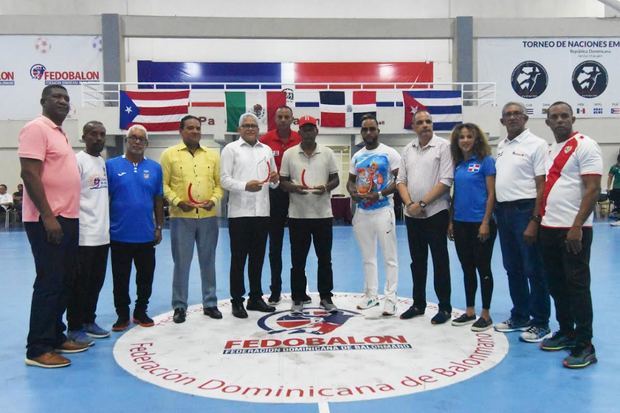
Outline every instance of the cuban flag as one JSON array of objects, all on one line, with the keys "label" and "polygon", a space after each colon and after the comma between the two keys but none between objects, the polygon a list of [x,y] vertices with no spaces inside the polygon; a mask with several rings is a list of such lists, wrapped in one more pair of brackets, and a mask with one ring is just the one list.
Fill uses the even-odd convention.
[{"label": "cuban flag", "polygon": [[120,91],[119,114],[119,123],[120,129],[126,130],[135,124],[143,125],[149,132],[159,132],[178,131],[181,118],[188,114],[189,94],[190,90],[182,90],[180,91]]},{"label": "cuban flag", "polygon": [[451,131],[454,127],[462,122],[462,92],[459,90],[417,90],[415,91],[403,91],[404,125],[404,129],[411,129],[412,115],[419,110],[426,110],[433,116],[433,131]]},{"label": "cuban flag", "polygon": [[476,173],[479,172],[481,165],[482,164],[475,163],[468,165],[468,172],[472,173]]},{"label": "cuban flag", "polygon": [[320,103],[320,125],[323,127],[361,127],[361,118],[366,114],[373,114],[375,117],[377,108],[375,91],[319,91]]}]

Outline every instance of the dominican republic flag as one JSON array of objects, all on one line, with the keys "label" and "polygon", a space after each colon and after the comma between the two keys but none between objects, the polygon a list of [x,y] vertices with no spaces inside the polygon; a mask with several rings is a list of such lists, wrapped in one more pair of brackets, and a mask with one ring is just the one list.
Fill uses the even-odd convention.
[{"label": "dominican republic flag", "polygon": [[403,91],[404,121],[404,129],[411,129],[412,115],[419,110],[426,110],[433,116],[433,131],[451,131],[454,127],[462,122],[462,94],[460,90],[455,91],[451,90],[418,90],[416,91]]},{"label": "dominican republic flag", "polygon": [[375,91],[320,91],[320,125],[323,127],[361,127],[361,118],[366,114],[373,114],[375,117],[377,108]]},{"label": "dominican republic flag", "polygon": [[262,131],[269,130],[276,128],[275,119],[275,113],[278,107],[286,105],[286,94],[282,91],[261,91],[229,92],[225,92],[226,109],[227,119],[227,132],[237,132],[239,119],[242,114],[249,112],[255,114],[259,120],[259,127]]},{"label": "dominican republic flag", "polygon": [[143,125],[150,132],[178,131],[181,118],[188,114],[189,90],[183,90],[181,91],[120,91],[119,114],[119,123],[120,129],[126,130],[135,124]]},{"label": "dominican republic flag", "polygon": [[472,173],[477,172],[479,172],[481,165],[477,163],[473,163],[475,164],[470,164],[468,167],[468,172]]}]

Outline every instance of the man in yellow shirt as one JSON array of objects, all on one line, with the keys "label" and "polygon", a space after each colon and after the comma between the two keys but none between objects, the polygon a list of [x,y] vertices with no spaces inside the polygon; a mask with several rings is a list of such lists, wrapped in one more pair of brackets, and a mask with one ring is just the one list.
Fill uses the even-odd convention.
[{"label": "man in yellow shirt", "polygon": [[196,116],[188,115],[180,121],[180,133],[182,142],[165,150],[160,158],[163,171],[163,180],[164,194],[170,205],[170,222],[172,255],[174,263],[172,302],[174,313],[173,319],[175,323],[183,323],[186,318],[189,273],[195,243],[197,247],[201,275],[203,311],[205,315],[215,319],[221,319],[223,314],[217,309],[215,263],[215,254],[219,231],[216,213],[216,204],[222,197],[223,191],[220,185],[220,156],[215,150],[200,146],[201,132],[201,122]]}]

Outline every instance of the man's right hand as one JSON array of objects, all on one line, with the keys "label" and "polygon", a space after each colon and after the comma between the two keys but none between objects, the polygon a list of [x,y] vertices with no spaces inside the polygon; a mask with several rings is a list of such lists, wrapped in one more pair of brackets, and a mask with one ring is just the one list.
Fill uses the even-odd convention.
[{"label": "man's right hand", "polygon": [[246,183],[245,190],[251,192],[257,192],[261,190],[263,186],[263,182],[258,180],[251,180]]},{"label": "man's right hand", "polygon": [[57,245],[61,243],[63,237],[63,233],[62,228],[59,223],[55,216],[51,216],[43,219],[43,223],[45,230],[47,234],[47,240],[51,243]]}]

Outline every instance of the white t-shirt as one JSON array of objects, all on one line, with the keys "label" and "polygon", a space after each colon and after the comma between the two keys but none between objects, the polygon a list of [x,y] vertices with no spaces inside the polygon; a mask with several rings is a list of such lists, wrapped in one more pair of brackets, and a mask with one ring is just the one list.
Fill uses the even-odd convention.
[{"label": "white t-shirt", "polygon": [[109,231],[109,209],[108,186],[106,172],[105,161],[101,156],[97,157],[92,156],[83,151],[76,155],[81,182],[79,222],[79,246],[97,246],[109,244],[110,240]]},{"label": "white t-shirt", "polygon": [[496,197],[498,202],[507,202],[525,199],[535,199],[537,195],[536,190],[535,177],[545,175],[545,162],[548,146],[547,142],[533,134],[527,129],[510,141],[507,137],[498,144],[496,163]]},{"label": "white t-shirt", "polygon": [[11,194],[7,193],[3,194],[0,194],[0,202],[0,206],[6,210],[7,208],[8,210],[8,206],[2,205],[1,204],[4,204],[13,203],[13,199]]},{"label": "white t-shirt", "polygon": [[[365,147],[355,153],[351,160],[350,165],[349,173],[356,176],[356,185],[359,193],[376,192],[381,191],[388,187],[394,180],[393,172],[400,167],[401,158],[399,153],[394,149],[384,144],[379,143],[378,147],[370,151]],[[391,194],[382,200],[373,203],[361,202],[358,203],[358,211],[370,211],[387,207],[393,207],[393,195]]]},{"label": "white t-shirt", "polygon": [[[603,166],[601,150],[598,144],[592,139],[576,132],[573,136],[564,142],[553,144],[548,152],[548,167],[543,200],[543,215],[541,225],[546,227],[559,228],[570,228],[573,224],[583,198],[585,187],[582,180],[583,175],[596,175],[601,176],[603,172]],[[593,214],[590,215],[583,226],[592,226]]]}]

